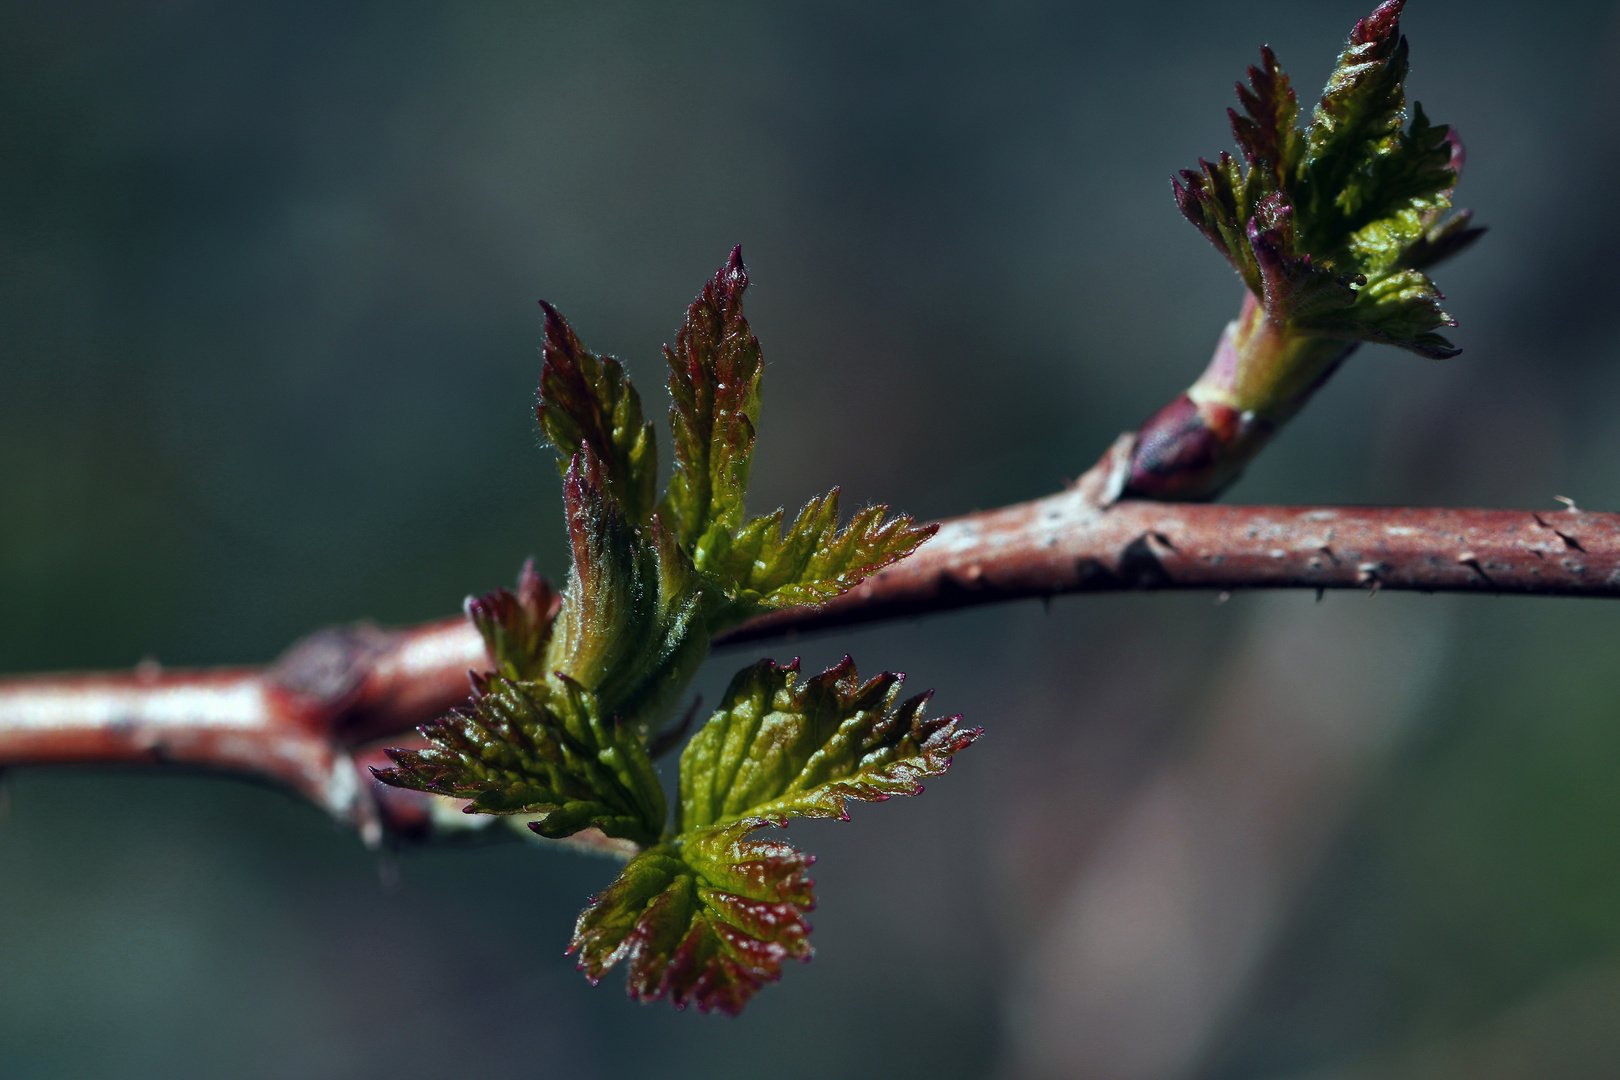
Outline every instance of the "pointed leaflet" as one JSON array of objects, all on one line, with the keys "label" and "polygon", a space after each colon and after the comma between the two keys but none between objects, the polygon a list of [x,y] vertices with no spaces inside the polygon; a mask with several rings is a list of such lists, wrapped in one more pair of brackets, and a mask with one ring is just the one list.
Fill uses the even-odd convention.
[{"label": "pointed leaflet", "polygon": [[423,750],[388,750],[395,769],[373,771],[380,781],[394,786],[470,800],[467,813],[544,813],[531,827],[542,835],[559,839],[594,825],[608,835],[643,844],[655,842],[663,828],[666,810],[661,785],[637,735],[605,714],[595,696],[572,680],[558,675],[539,682],[519,682],[500,676],[481,683],[470,705],[419,729],[432,745]]},{"label": "pointed leaflet", "polygon": [[657,467],[653,424],[643,422],[639,397],[617,360],[588,352],[556,309],[542,300],[545,317],[545,335],[537,414],[544,436],[559,450],[562,469],[584,446],[589,446],[600,460],[604,487],[621,505],[630,523],[644,525],[653,510]]},{"label": "pointed leaflet", "polygon": [[1399,31],[1399,19],[1405,0],[1388,0],[1356,24],[1318,103],[1307,138],[1307,158],[1294,199],[1302,213],[1302,224],[1309,250],[1327,255],[1355,210],[1351,205],[1366,200],[1364,177],[1370,161],[1392,150],[1399,140],[1405,105],[1404,82],[1408,66],[1408,44]]},{"label": "pointed leaflet", "polygon": [[954,754],[974,741],[983,731],[959,727],[958,718],[923,719],[928,692],[896,704],[903,676],[887,672],[863,684],[848,657],[842,663],[798,685],[798,663],[783,667],[765,659],[735,676],[718,711],[686,747],[681,760],[681,826],[683,830],[741,822],[765,823],[789,817],[845,817],[845,799],[876,801],[921,792],[920,778],[945,773]]},{"label": "pointed leaflet", "polygon": [[[1394,149],[1373,161],[1366,186],[1373,200],[1356,220],[1368,219],[1347,239],[1343,261],[1356,267],[1366,279],[1353,306],[1345,315],[1345,335],[1392,344],[1435,359],[1455,356],[1461,351],[1436,330],[1457,323],[1442,307],[1443,295],[1422,269],[1461,251],[1479,238],[1485,230],[1470,227],[1472,215],[1466,210],[1443,222],[1465,156],[1461,140],[1448,127],[1431,125],[1421,107],[1416,105],[1410,130],[1400,133]],[[1357,205],[1348,189],[1340,204],[1350,209]]]},{"label": "pointed leaflet", "polygon": [[1431,358],[1450,358],[1461,351],[1442,335],[1433,331],[1440,327],[1456,325],[1454,321],[1440,306],[1441,297],[1430,279],[1418,271],[1409,270],[1383,276],[1359,288],[1355,305],[1340,315],[1329,313],[1317,319],[1312,327],[1328,333],[1338,329],[1339,335],[1395,345]]},{"label": "pointed leaflet", "polygon": [[1235,138],[1251,168],[1263,162],[1269,180],[1268,189],[1274,191],[1284,186],[1296,171],[1303,153],[1303,140],[1296,126],[1298,104],[1287,75],[1283,72],[1273,51],[1267,46],[1262,48],[1262,67],[1249,67],[1249,87],[1237,83],[1237,94],[1247,116],[1240,116],[1234,109],[1228,111]]},{"label": "pointed leaflet", "polygon": [[604,710],[622,717],[644,734],[678,695],[707,651],[708,635],[699,611],[699,596],[690,563],[656,516],[643,531],[631,527],[617,504],[604,493],[602,464],[589,444],[573,459],[564,481],[564,498],[573,558],[563,606],[547,651],[546,668],[564,672],[600,697]]},{"label": "pointed leaflet", "polygon": [[[1354,233],[1379,220],[1392,219],[1400,220],[1402,247],[1411,242],[1433,218],[1450,206],[1450,197],[1458,179],[1462,145],[1447,125],[1432,125],[1418,103],[1408,130],[1398,132],[1389,151],[1371,159],[1365,172],[1352,178],[1337,200],[1354,244]],[[1358,252],[1358,262],[1365,272],[1383,269]]]},{"label": "pointed leaflet", "polygon": [[937,524],[918,526],[906,515],[886,519],[887,506],[866,507],[839,530],[837,488],[807,504],[784,533],[782,511],[750,520],[737,534],[716,545],[711,564],[737,606],[731,617],[742,620],[761,610],[820,604],[856,586],[862,579],[905,557],[938,530]]},{"label": "pointed leaflet", "polygon": [[512,679],[537,679],[545,674],[544,656],[562,597],[544,578],[537,574],[530,558],[520,572],[517,593],[502,588],[481,597],[467,597],[464,610],[482,637],[498,672]]},{"label": "pointed leaflet", "polygon": [[734,1016],[765,983],[777,980],[785,960],[807,961],[812,956],[806,914],[814,908],[813,882],[805,872],[814,859],[784,843],[743,839],[751,825],[697,830],[636,856],[608,889],[594,898],[578,918],[568,952],[579,952],[579,967],[594,985],[617,963],[626,963],[628,994],[644,1002],[667,998],[678,1009],[693,1004],[701,1011],[719,1010]]},{"label": "pointed leaflet", "polygon": [[1449,205],[1462,163],[1461,142],[1446,125],[1432,125],[1418,104],[1410,125],[1403,129],[1408,48],[1398,29],[1403,0],[1389,0],[1356,26],[1317,107],[1307,139],[1307,152],[1292,198],[1301,211],[1300,228],[1303,242],[1318,259],[1342,262],[1341,271],[1363,273],[1373,280],[1390,269],[1409,245],[1417,242]]},{"label": "pointed leaflet", "polygon": [[1259,270],[1246,239],[1246,228],[1263,195],[1259,181],[1261,170],[1252,166],[1246,171],[1226,152],[1213,163],[1200,159],[1200,171],[1182,170],[1180,181],[1172,180],[1173,193],[1184,216],[1221,251],[1252,292],[1260,293]]},{"label": "pointed leaflet", "polygon": [[674,446],[674,470],[659,510],[700,571],[706,569],[712,542],[743,525],[743,505],[760,408],[763,365],[759,345],[743,315],[742,300],[748,281],[739,246],[691,306],[674,348],[664,348],[670,369],[671,421]]},{"label": "pointed leaflet", "polygon": [[782,512],[745,521],[744,501],[761,402],[762,361],[759,346],[743,314],[743,294],[749,281],[738,248],[690,307],[674,349],[665,349],[670,368],[675,468],[659,512],[701,575],[716,586],[709,599],[726,601],[710,608],[712,633],[766,609],[822,602],[847,590],[868,575],[910,553],[933,529],[916,527],[908,517],[885,520],[886,507],[869,508],[839,531],[836,492],[812,501],[784,535]]},{"label": "pointed leaflet", "polygon": [[1180,181],[1173,181],[1173,192],[1181,212],[1222,251],[1252,290],[1259,293],[1258,269],[1244,236],[1249,221],[1265,197],[1280,190],[1286,192],[1302,156],[1303,139],[1295,124],[1298,112],[1297,99],[1271,48],[1262,49],[1262,66],[1249,68],[1250,87],[1236,86],[1247,116],[1228,109],[1235,140],[1243,151],[1246,167],[1224,152],[1214,164],[1200,159],[1200,171],[1182,170]]}]

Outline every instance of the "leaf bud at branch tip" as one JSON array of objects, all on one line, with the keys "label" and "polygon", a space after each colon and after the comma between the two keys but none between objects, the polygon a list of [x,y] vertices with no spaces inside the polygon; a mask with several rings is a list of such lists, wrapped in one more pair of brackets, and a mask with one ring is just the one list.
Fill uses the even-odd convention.
[{"label": "leaf bud at branch tip", "polygon": [[1392,344],[1426,357],[1447,358],[1461,351],[1437,331],[1456,322],[1441,306],[1444,296],[1425,271],[1474,243],[1481,235],[1466,210],[1445,218],[1465,157],[1461,140],[1448,126],[1432,124],[1420,106],[1406,119],[1407,43],[1398,31],[1404,0],[1390,0],[1356,23],[1307,128],[1300,129],[1295,92],[1269,46],[1237,90],[1239,108],[1227,113],[1243,162],[1224,152],[1171,180],[1177,208],[1225,257],[1249,291],[1240,314],[1223,335],[1203,376],[1183,396],[1151,417],[1141,428],[1125,496],[1202,501],[1220,494],[1361,342]]}]

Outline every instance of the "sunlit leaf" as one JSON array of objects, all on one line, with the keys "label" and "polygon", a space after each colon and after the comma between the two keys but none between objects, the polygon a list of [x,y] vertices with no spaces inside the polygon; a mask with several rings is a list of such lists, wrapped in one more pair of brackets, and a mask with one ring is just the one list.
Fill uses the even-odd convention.
[{"label": "sunlit leaf", "polygon": [[1301,230],[1310,249],[1325,254],[1354,229],[1353,221],[1361,205],[1382,201],[1382,192],[1371,183],[1371,163],[1393,151],[1399,143],[1405,108],[1404,80],[1408,69],[1408,46],[1398,27],[1405,0],[1388,0],[1356,25],[1328,80],[1306,136],[1307,151],[1296,183],[1290,189],[1291,200],[1302,210]]},{"label": "sunlit leaf", "polygon": [[745,618],[762,610],[820,604],[851,589],[873,573],[907,556],[937,531],[937,524],[918,526],[907,515],[887,516],[888,507],[880,505],[861,510],[840,530],[837,489],[808,503],[785,531],[783,511],[752,519],[717,549],[710,565],[734,602],[735,618]]},{"label": "sunlit leaf", "polygon": [[921,792],[921,779],[946,772],[954,754],[976,740],[982,730],[959,727],[959,717],[927,719],[924,715],[928,692],[897,703],[904,676],[887,672],[863,683],[847,656],[842,663],[800,683],[797,663],[783,667],[765,659],[735,676],[717,712],[690,742],[681,759],[681,829],[748,821],[779,821],[788,817],[846,817],[846,799],[875,801]]}]

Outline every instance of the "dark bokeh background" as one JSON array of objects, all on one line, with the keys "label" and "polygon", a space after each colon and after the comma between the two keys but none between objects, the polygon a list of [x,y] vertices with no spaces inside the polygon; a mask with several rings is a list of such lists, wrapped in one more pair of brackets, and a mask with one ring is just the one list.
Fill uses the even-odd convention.
[{"label": "dark bokeh background", "polygon": [[[656,402],[660,355],[688,298],[740,241],[753,274],[749,310],[770,364],[754,506],[794,505],[828,485],[933,517],[1045,494],[1196,375],[1240,293],[1231,273],[1171,206],[1167,175],[1226,146],[1231,82],[1269,40],[1309,99],[1363,3],[957,4],[91,2],[0,6],[0,671],[265,660],[312,627],[364,617],[400,623],[453,612],[464,593],[506,582],[531,552],[553,576],[565,568],[555,481],[531,420],[540,296],[557,303],[593,347],[620,355]],[[1608,602],[1342,596],[1124,596],[985,610],[782,646],[821,664],[848,650],[867,668],[899,667],[989,732],[928,794],[794,830],[819,855],[818,955],[735,1021],[630,1005],[613,980],[591,990],[560,955],[574,911],[612,867],[523,845],[378,856],[282,793],[216,779],[62,769],[7,776],[0,820],[0,1076],[39,1077],[848,1076],[1185,1078],[1610,1077],[1620,1051],[1620,610]],[[1620,332],[1610,266],[1620,237],[1611,178],[1620,160],[1620,7],[1581,0],[1412,0],[1413,92],[1471,147],[1462,197],[1494,228],[1484,245],[1442,273],[1466,353],[1446,363],[1368,348],[1231,494],[1242,501],[1620,505]],[[706,668],[709,699],[743,654]]]}]

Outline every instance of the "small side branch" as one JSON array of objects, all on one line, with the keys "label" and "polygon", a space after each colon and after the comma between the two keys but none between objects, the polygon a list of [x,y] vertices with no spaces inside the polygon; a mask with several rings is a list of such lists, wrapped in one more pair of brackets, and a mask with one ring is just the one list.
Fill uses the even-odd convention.
[{"label": "small side branch", "polygon": [[[821,609],[780,611],[746,624],[715,642],[726,645],[993,603],[1070,593],[1152,589],[1344,589],[1620,597],[1620,514],[1561,511],[1237,506],[1123,502],[1101,511],[1078,490],[951,520],[913,556]],[[364,767],[380,762],[379,740],[391,742],[466,698],[468,670],[488,668],[482,641],[464,619],[456,618],[401,630],[360,626],[323,630],[298,643],[270,667],[29,676],[0,679],[0,768],[31,764],[159,764],[236,773],[288,787],[376,842],[385,835],[422,836],[434,831],[427,797],[374,785]]]}]

